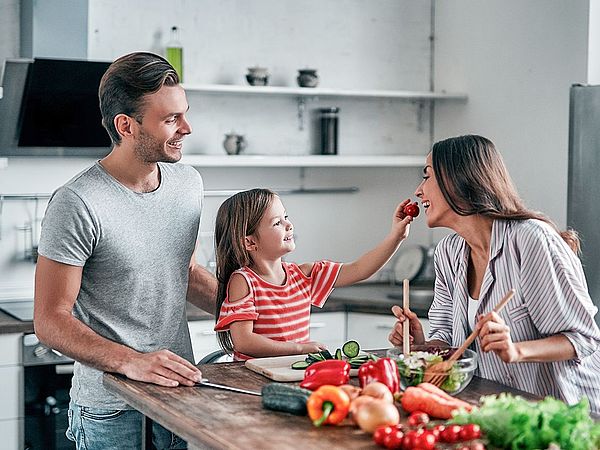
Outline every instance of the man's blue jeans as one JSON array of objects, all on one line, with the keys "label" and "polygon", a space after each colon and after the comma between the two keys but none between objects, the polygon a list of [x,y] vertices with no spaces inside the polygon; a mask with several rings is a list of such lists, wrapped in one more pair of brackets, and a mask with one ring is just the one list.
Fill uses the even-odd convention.
[{"label": "man's blue jeans", "polygon": [[[142,429],[143,415],[135,410],[110,410],[79,406],[71,402],[68,410],[69,426],[66,433],[68,438],[76,443],[77,450],[140,450],[142,445]],[[187,443],[178,436],[156,423],[153,423],[153,445],[157,450],[178,449],[187,449]]]}]

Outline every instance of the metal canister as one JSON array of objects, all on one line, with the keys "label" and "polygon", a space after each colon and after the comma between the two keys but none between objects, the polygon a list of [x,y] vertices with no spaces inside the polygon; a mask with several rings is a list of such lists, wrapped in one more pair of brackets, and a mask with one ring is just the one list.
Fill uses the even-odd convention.
[{"label": "metal canister", "polygon": [[321,142],[321,154],[328,155],[333,155],[337,154],[338,149],[339,111],[339,107],[329,107],[325,108],[320,108]]}]

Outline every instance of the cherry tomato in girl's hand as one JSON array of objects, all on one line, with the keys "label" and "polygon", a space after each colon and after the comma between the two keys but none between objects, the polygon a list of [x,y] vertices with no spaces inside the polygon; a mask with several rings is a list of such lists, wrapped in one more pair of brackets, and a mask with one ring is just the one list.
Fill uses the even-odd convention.
[{"label": "cherry tomato in girl's hand", "polygon": [[414,203],[410,203],[404,207],[403,212],[404,214],[409,215],[413,217],[417,217],[419,214],[420,210],[417,202],[412,202]]}]

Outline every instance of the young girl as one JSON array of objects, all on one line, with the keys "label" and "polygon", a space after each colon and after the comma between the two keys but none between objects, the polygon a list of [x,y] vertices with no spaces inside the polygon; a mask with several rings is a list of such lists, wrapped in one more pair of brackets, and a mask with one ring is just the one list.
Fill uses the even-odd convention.
[{"label": "young girl", "polygon": [[325,349],[324,345],[309,340],[309,318],[311,305],[322,307],[334,287],[346,286],[368,278],[380,269],[391,257],[408,234],[412,217],[404,214],[403,209],[411,200],[405,200],[396,208],[390,233],[378,246],[351,263],[345,264],[323,261],[298,265],[281,261],[282,257],[295,249],[293,226],[279,197],[272,191],[265,189],[253,189],[231,196],[219,208],[216,219],[215,236],[218,288],[216,308],[218,339],[223,349],[238,359],[308,353]]}]

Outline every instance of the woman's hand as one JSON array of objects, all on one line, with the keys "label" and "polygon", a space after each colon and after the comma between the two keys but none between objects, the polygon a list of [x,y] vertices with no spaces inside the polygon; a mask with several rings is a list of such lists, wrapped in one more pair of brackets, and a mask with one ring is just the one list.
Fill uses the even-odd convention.
[{"label": "woman's hand", "polygon": [[480,317],[477,325],[480,329],[479,336],[481,340],[480,344],[482,351],[486,352],[493,351],[506,363],[519,362],[520,356],[517,346],[513,342],[510,335],[510,329],[505,323],[498,313],[492,312]]},{"label": "woman's hand", "polygon": [[409,320],[409,331],[411,344],[422,345],[425,343],[425,339],[422,325],[416,314],[408,309],[404,310],[396,305],[392,307],[392,311],[398,320],[389,336],[389,340],[393,345],[398,347],[403,345],[403,331],[406,318]]}]

